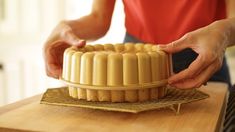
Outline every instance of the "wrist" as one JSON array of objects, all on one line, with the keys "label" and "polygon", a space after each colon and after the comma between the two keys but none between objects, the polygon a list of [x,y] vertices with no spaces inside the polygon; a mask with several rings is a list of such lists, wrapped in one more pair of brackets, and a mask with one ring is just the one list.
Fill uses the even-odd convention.
[{"label": "wrist", "polygon": [[231,18],[229,19],[225,19],[216,21],[211,24],[212,29],[220,34],[224,40],[224,43],[226,46],[227,47],[231,46],[235,44],[235,18]]}]

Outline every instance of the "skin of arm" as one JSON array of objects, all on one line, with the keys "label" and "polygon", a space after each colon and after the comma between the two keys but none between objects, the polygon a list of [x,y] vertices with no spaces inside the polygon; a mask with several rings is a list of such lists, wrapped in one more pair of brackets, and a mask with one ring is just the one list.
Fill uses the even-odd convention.
[{"label": "skin of arm", "polygon": [[63,57],[63,53],[65,49],[71,46],[80,47],[84,46],[86,42],[84,41],[92,41],[98,39],[106,34],[110,26],[111,21],[115,3],[115,0],[93,0],[92,9],[91,13],[85,16],[75,20],[65,21],[61,21],[54,29],[48,38],[44,45],[43,53],[45,64],[46,71],[47,75],[54,78],[58,78],[61,76],[62,70]]},{"label": "skin of arm", "polygon": [[169,78],[168,83],[172,86],[179,88],[197,88],[208,81],[211,76],[217,71],[221,68],[224,55],[225,51],[227,47],[235,45],[235,0],[227,0],[227,19],[219,20],[214,22],[207,26],[194,31],[188,33],[178,40],[166,45],[160,45],[159,47],[163,50],[169,53],[175,53],[187,48],[190,48],[199,54],[195,61],[192,62],[188,68],[174,75]]},{"label": "skin of arm", "polygon": [[[228,30],[231,30],[229,31],[230,33],[230,38],[229,36],[230,40],[230,44],[228,44],[228,47],[231,46],[235,45],[235,19],[234,21],[235,17],[235,0],[226,0],[226,4],[227,8],[226,7],[227,11],[227,19],[228,17],[227,21],[228,25]],[[226,21],[225,24],[226,26]]]},{"label": "skin of arm", "polygon": [[96,40],[105,35],[108,30],[110,26],[113,12],[115,3],[115,0],[94,0],[93,2],[92,9],[91,13],[88,15],[83,17],[76,20],[68,21],[68,25],[73,28],[74,33],[80,38],[90,41]]}]

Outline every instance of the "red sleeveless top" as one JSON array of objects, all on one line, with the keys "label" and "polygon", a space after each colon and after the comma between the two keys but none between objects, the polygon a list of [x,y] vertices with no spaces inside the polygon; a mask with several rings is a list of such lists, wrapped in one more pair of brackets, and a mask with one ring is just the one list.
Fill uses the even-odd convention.
[{"label": "red sleeveless top", "polygon": [[127,32],[138,39],[147,43],[160,43],[162,44],[171,42],[180,38],[186,33],[208,25],[216,20],[222,19],[226,17],[226,13],[225,0],[123,0],[125,13],[126,17],[125,18],[125,24]]}]

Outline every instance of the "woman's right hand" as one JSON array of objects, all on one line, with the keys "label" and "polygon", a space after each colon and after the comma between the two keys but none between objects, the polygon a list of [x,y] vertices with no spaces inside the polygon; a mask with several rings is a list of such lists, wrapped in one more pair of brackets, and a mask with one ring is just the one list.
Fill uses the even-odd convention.
[{"label": "woman's right hand", "polygon": [[45,64],[46,72],[48,76],[59,79],[58,78],[61,76],[62,72],[63,56],[65,49],[71,46],[80,47],[84,46],[86,42],[85,41],[78,38],[75,34],[72,27],[70,26],[69,26],[68,22],[64,21],[63,21],[59,23],[52,32],[48,39],[44,45],[43,53]]},{"label": "woman's right hand", "polygon": [[75,20],[65,21],[60,22],[53,31],[49,37],[46,43],[45,43],[43,52],[47,75],[51,77],[58,78],[61,76],[62,70],[63,57],[63,53],[65,49],[71,46],[80,47],[84,46],[86,42],[85,41],[80,39],[81,38],[90,41],[96,40],[105,35],[109,28],[111,21],[113,11],[115,2],[115,0],[93,0],[92,8],[91,13],[87,15]]}]

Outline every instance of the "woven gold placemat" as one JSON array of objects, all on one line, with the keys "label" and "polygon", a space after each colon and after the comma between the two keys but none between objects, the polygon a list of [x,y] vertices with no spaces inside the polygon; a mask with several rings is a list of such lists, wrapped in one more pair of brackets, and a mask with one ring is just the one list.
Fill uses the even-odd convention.
[{"label": "woven gold placemat", "polygon": [[[158,100],[154,100],[142,102],[130,103],[122,103],[102,102],[89,102],[85,100],[80,100],[74,99],[70,97],[68,92],[68,88],[64,87],[60,88],[56,88],[48,89],[47,90],[43,95],[41,102],[43,104],[57,105],[64,106],[69,106],[87,108],[105,110],[114,111],[125,112],[136,113],[144,111],[157,109],[167,107],[171,108],[177,112],[178,114],[179,112],[181,103],[182,104],[200,100],[205,99],[209,97],[209,95],[200,91],[195,89],[191,90],[170,89],[168,89],[167,94],[164,98]],[[177,106],[176,110],[175,106]]]}]

